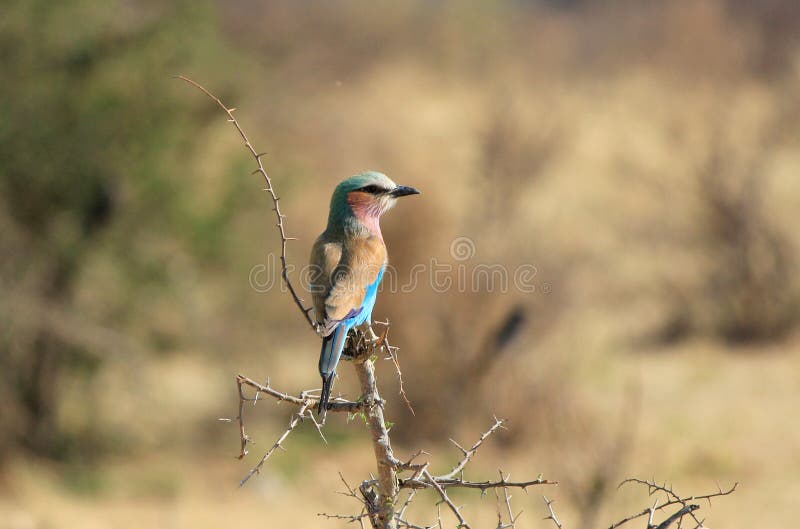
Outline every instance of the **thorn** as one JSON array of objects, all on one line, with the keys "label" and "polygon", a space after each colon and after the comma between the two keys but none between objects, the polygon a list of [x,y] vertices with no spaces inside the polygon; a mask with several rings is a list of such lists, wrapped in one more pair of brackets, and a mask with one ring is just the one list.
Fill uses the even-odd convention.
[{"label": "thorn", "polygon": [[468,451],[462,447],[459,443],[457,443],[454,439],[450,438],[449,441],[455,445],[464,455],[468,455]]}]

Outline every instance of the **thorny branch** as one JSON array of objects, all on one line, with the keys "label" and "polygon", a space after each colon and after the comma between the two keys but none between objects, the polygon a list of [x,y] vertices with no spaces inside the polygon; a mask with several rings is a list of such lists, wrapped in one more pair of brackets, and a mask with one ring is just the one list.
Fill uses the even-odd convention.
[{"label": "thorny branch", "polygon": [[266,185],[265,190],[269,193],[277,221],[276,225],[281,239],[281,274],[284,282],[293,298],[294,302],[303,314],[303,317],[316,333],[317,327],[310,314],[313,308],[304,306],[303,301],[299,296],[289,278],[286,253],[287,242],[295,239],[291,237],[286,237],[284,222],[285,215],[280,212],[279,199],[274,189],[272,182],[265,169],[261,159],[267,153],[258,153],[250,142],[243,129],[233,114],[236,109],[227,106],[215,95],[198,83],[182,75],[176,77],[199,89],[227,113],[228,119],[235,127],[250,154],[254,157],[258,168],[252,174],[258,173],[262,175]]},{"label": "thorny branch", "polygon": [[[390,522],[380,518],[381,501],[378,495],[382,487],[380,479],[365,480],[360,486],[361,498],[356,496],[354,490],[345,484],[349,491],[346,495],[354,497],[365,507],[367,515],[328,515],[340,519],[359,520],[369,518],[375,528],[392,527],[405,527],[413,529],[432,529],[442,523],[425,526],[410,522],[406,516],[407,510],[419,489],[431,489],[438,493],[442,503],[451,511],[458,521],[458,527],[468,529],[470,528],[459,507],[453,503],[446,491],[451,488],[477,489],[484,493],[490,489],[502,489],[509,520],[508,524],[498,523],[499,528],[513,528],[521,513],[514,515],[511,506],[511,497],[508,493],[508,488],[520,488],[524,490],[531,486],[542,485],[554,485],[558,483],[540,477],[534,480],[524,481],[512,481],[500,471],[500,479],[493,481],[468,481],[460,477],[453,477],[453,470],[442,476],[433,476],[428,469],[429,463],[414,464],[413,460],[426,452],[419,451],[406,461],[400,461],[388,452],[381,453],[381,459],[396,480],[396,492],[394,492],[394,504],[402,505],[397,513],[392,510]],[[489,436],[503,425],[503,421],[495,418],[495,422],[490,427],[469,450],[461,449],[464,456],[456,465],[456,474],[461,474],[477,450]],[[399,499],[399,492],[402,488],[411,490],[403,503]],[[397,476],[406,472],[411,474],[407,477]],[[383,446],[383,443],[373,443],[373,446]]]},{"label": "thorny branch", "polygon": [[[675,513],[670,516],[661,523],[654,529],[667,529],[675,522],[681,520],[683,516],[689,514],[693,516],[692,513],[696,510],[700,508],[700,506],[695,504],[690,504],[685,506]],[[697,527],[701,527],[703,522],[699,522]],[[648,529],[652,527],[649,522]]]},{"label": "thorny branch", "polygon": [[[251,469],[239,485],[244,485],[253,475],[259,472],[261,467],[277,448],[282,448],[282,443],[300,421],[308,419],[313,423],[322,439],[326,442],[320,426],[313,414],[313,409],[320,398],[309,391],[304,391],[298,396],[291,395],[272,388],[268,379],[263,385],[243,375],[237,375],[236,380],[239,400],[236,420],[238,424],[240,437],[240,452],[237,459],[242,459],[248,454],[247,445],[254,443],[245,431],[244,413],[245,404],[251,401],[254,407],[262,394],[273,397],[279,402],[285,402],[299,407],[299,411],[293,415],[289,427],[270,450],[266,453],[256,466]],[[330,403],[330,411],[340,412],[357,413],[364,407],[364,403],[335,398]],[[244,386],[253,387],[256,391],[254,397],[248,397],[245,392]],[[229,423],[231,419],[220,419]]]},{"label": "thorny branch", "polygon": [[[505,421],[495,417],[494,422],[489,429],[482,433],[479,438],[469,449],[465,449],[451,439],[452,443],[461,450],[463,457],[447,474],[431,477],[442,488],[454,487],[478,489],[483,493],[492,488],[520,488],[524,490],[528,487],[547,484],[556,486],[557,482],[546,480],[540,477],[536,479],[516,482],[510,480],[500,472],[500,479],[496,481],[471,482],[463,479],[463,471],[482,444],[495,432],[504,426]],[[433,485],[425,476],[419,477],[415,474],[408,478],[399,480],[400,487],[412,489],[429,488]],[[408,468],[414,468],[407,463],[403,467]]]},{"label": "thorny branch", "polygon": [[[635,478],[629,478],[620,483],[620,487],[628,483],[640,484],[648,487],[648,496],[663,492],[666,500],[659,504],[657,499],[653,506],[631,515],[612,524],[608,529],[615,529],[631,521],[645,516],[649,516],[647,529],[667,529],[671,524],[687,515],[691,516],[695,523],[695,528],[702,527],[702,521],[694,515],[694,511],[700,508],[699,505],[689,503],[700,500],[705,500],[711,505],[711,498],[725,496],[732,494],[738,486],[738,482],[734,483],[729,489],[725,490],[718,488],[717,492],[707,494],[682,497],[666,484],[660,485],[654,481]],[[652,518],[656,510],[660,511],[675,505],[681,505],[681,509],[665,520],[658,526],[653,525]]]},{"label": "thorny branch", "polygon": [[383,348],[387,354],[387,358],[392,360],[395,369],[396,377],[398,381],[399,389],[399,394],[403,400],[406,406],[412,415],[416,415],[410,401],[408,398],[404,388],[402,373],[397,355],[398,347],[391,346],[388,341],[389,323],[388,319],[384,322],[377,321],[373,323],[384,326],[384,330],[376,342],[376,345]]},{"label": "thorny branch", "polygon": [[[523,481],[512,481],[501,472],[498,481],[468,481],[463,478],[464,470],[487,439],[504,426],[506,421],[495,417],[490,427],[467,449],[455,441],[451,440],[463,455],[447,474],[435,476],[428,471],[429,462],[414,463],[415,459],[428,453],[420,449],[404,462],[394,456],[383,412],[384,402],[378,394],[371,357],[377,347],[374,341],[382,338],[371,339],[360,331],[350,342],[348,355],[353,361],[361,382],[362,396],[357,402],[338,398],[331,400],[330,411],[363,414],[373,438],[373,446],[378,467],[378,477],[364,481],[359,488],[360,495],[344,481],[348,496],[356,498],[362,505],[362,512],[357,514],[335,514],[319,513],[323,517],[362,523],[368,519],[373,528],[404,527],[414,529],[426,529],[434,527],[415,524],[404,517],[418,489],[434,489],[458,519],[459,527],[470,529],[459,508],[453,504],[445,490],[452,488],[478,489],[483,493],[490,489],[502,489],[509,520],[508,524],[498,524],[502,528],[513,528],[520,514],[513,515],[508,488],[519,488],[558,483],[540,478]],[[256,403],[266,397],[298,407],[298,411],[291,417],[289,426],[275,443],[240,483],[245,484],[252,476],[260,471],[264,464],[278,448],[283,449],[284,441],[300,422],[306,419],[311,419],[322,437],[321,431],[312,411],[319,398],[313,391],[304,391],[295,396],[275,389],[268,380],[263,384],[239,374],[236,379],[239,393],[238,418],[241,445],[240,458],[247,454],[246,446],[251,442],[244,428],[244,411],[246,402]],[[411,491],[399,511],[395,512],[395,505],[399,505],[399,492],[403,488]],[[256,390],[253,398],[246,395],[245,386]]]},{"label": "thorny branch", "polygon": [[260,472],[260,470],[264,464],[274,452],[278,448],[283,449],[282,444],[288,436],[307,413],[314,413],[309,410],[309,404],[304,404],[297,413],[292,416],[288,428],[262,457],[260,461],[254,466],[240,482],[240,486],[242,486],[254,475]]},{"label": "thorny branch", "polygon": [[466,465],[475,454],[484,441],[497,430],[503,427],[504,421],[494,417],[494,423],[487,431],[483,433],[471,448],[467,450],[460,446],[457,442],[452,439],[449,440],[462,452],[464,456],[449,473],[440,477],[440,479],[452,478],[462,472]]},{"label": "thorny branch", "polygon": [[458,528],[471,529],[463,517],[460,511],[462,507],[457,507],[449,498],[447,494],[440,484],[430,475],[427,470],[423,470],[423,475],[438,493],[442,499],[443,502],[447,505],[457,518],[459,523]]},{"label": "thorny branch", "polygon": [[562,525],[557,516],[552,506],[553,500],[548,499],[545,495],[542,496],[550,514],[544,520],[551,520],[555,524],[558,529],[563,529]]},{"label": "thorny branch", "polygon": [[[443,488],[459,488],[478,489],[483,493],[490,489],[497,488],[519,488],[525,490],[529,487],[540,485],[557,485],[558,481],[552,481],[539,478],[533,480],[516,482],[504,480],[475,482],[458,479],[445,479],[434,477],[434,479],[439,486]],[[430,480],[426,479],[400,479],[400,487],[406,489],[419,489],[430,488],[431,484]]]},{"label": "thorny branch", "polygon": [[[512,481],[500,471],[500,479],[495,481],[471,482],[463,479],[463,471],[482,444],[495,432],[504,425],[504,421],[495,417],[494,422],[469,449],[465,449],[455,442],[451,440],[456,447],[462,452],[462,459],[446,474],[439,476],[432,475],[427,469],[429,464],[411,465],[411,461],[421,453],[417,452],[407,463],[403,463],[397,467],[398,474],[404,471],[413,471],[410,477],[398,479],[400,489],[411,489],[411,493],[397,517],[398,525],[408,527],[418,527],[406,521],[404,515],[407,507],[417,489],[431,488],[437,492],[441,499],[441,503],[445,504],[457,519],[459,528],[471,528],[461,512],[461,507],[457,507],[452,501],[446,492],[447,488],[456,488],[479,489],[482,494],[491,489],[502,489],[504,501],[508,515],[508,524],[503,524],[502,515],[498,513],[498,529],[513,528],[521,513],[514,515],[511,506],[511,497],[508,493],[508,488],[520,488],[524,490],[531,486],[550,484],[554,485],[558,483],[540,478],[533,480],[516,482]],[[439,515],[439,526],[441,526],[441,515]]]},{"label": "thorny branch", "polygon": [[[310,403],[313,404],[319,402],[319,396],[312,394],[312,390],[303,391],[299,396],[296,396],[281,392],[271,387],[269,381],[262,385],[243,375],[237,375],[236,379],[239,387],[246,385],[252,387],[257,391],[256,395],[265,394],[273,397],[278,400],[300,406]],[[363,402],[350,401],[340,398],[333,398],[329,404],[329,411],[355,413],[361,410],[364,406]],[[243,397],[244,401],[251,400],[254,404],[258,401],[257,397],[250,399]]]},{"label": "thorny branch", "polygon": [[[368,346],[353,355],[354,363],[360,384],[364,406],[362,412],[372,438],[372,444],[378,472],[377,487],[373,492],[376,497],[377,506],[377,513],[373,508],[371,514],[375,515],[372,519],[377,518],[378,523],[377,527],[384,528],[392,528],[396,526],[394,519],[394,511],[399,489],[398,490],[396,470],[401,463],[394,456],[389,435],[389,429],[384,418],[383,409],[383,403],[379,396],[374,369],[374,364],[369,355],[372,351]],[[365,490],[362,484],[362,493]]]},{"label": "thorny branch", "polygon": [[[504,502],[508,517],[509,523],[504,525],[502,523],[502,515],[498,514],[498,529],[509,527],[513,529],[516,527],[516,522],[522,514],[522,510],[514,516],[511,505],[511,497],[508,491],[508,486],[505,486],[501,489],[503,490]],[[503,474],[502,470],[498,470],[501,482],[506,482],[507,478]]]}]

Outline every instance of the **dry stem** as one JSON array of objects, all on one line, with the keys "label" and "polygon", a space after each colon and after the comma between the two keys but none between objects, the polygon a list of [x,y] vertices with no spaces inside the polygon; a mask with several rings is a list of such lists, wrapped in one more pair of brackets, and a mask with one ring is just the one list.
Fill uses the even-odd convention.
[{"label": "dry stem", "polygon": [[263,177],[266,185],[265,189],[270,195],[277,221],[277,226],[281,241],[281,272],[282,278],[290,293],[295,303],[302,313],[306,321],[316,333],[317,326],[310,315],[311,307],[306,308],[303,304],[303,300],[299,297],[289,278],[288,273],[286,251],[287,241],[296,239],[286,236],[284,222],[285,215],[280,212],[279,198],[276,194],[271,179],[264,168],[261,158],[267,153],[258,153],[250,142],[246,134],[232,113],[237,109],[227,106],[215,95],[198,83],[182,75],[177,75],[178,78],[192,85],[200,90],[226,112],[228,119],[235,127],[247,149],[256,161],[257,168],[253,173],[260,173]]},{"label": "dry stem", "polygon": [[[697,518],[693,513],[700,507],[692,508],[687,508],[691,506],[690,501],[705,500],[711,503],[711,498],[725,496],[732,494],[738,486],[738,482],[734,483],[728,490],[724,491],[719,487],[717,492],[702,495],[682,497],[676,493],[673,489],[665,484],[660,485],[652,481],[635,478],[629,478],[620,483],[620,487],[625,484],[630,483],[645,485],[648,489],[648,494],[652,495],[660,492],[666,495],[667,499],[659,505],[655,504],[651,507],[645,509],[629,516],[612,524],[608,529],[615,529],[635,519],[645,516],[649,516],[648,529],[652,526],[652,518],[656,510],[661,510],[674,505],[681,505],[682,507],[676,514],[682,513],[678,518],[688,515],[692,517],[698,527],[702,527],[702,521]],[[662,529],[666,529],[669,525],[663,526],[671,517],[666,520],[658,527]],[[674,522],[676,518],[673,518],[670,524]]]}]

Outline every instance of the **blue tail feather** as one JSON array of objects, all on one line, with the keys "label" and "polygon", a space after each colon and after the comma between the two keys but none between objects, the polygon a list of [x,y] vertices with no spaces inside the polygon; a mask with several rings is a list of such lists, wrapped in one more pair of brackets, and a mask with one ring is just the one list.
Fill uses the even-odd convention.
[{"label": "blue tail feather", "polygon": [[321,396],[318,408],[318,413],[322,414],[327,408],[335,375],[335,371],[342,352],[349,327],[344,324],[339,324],[331,334],[323,338],[319,362],[319,371],[322,378],[322,389]]}]

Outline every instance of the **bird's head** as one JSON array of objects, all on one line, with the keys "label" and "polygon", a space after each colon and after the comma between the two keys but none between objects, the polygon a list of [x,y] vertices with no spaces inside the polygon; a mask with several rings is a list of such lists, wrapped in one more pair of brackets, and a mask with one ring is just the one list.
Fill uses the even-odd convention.
[{"label": "bird's head", "polygon": [[331,201],[331,215],[329,219],[329,224],[346,222],[348,218],[354,219],[368,228],[372,232],[380,233],[377,222],[380,216],[393,207],[397,199],[401,197],[420,193],[417,189],[408,186],[398,185],[385,175],[379,172],[369,171],[345,179],[335,188]]}]

